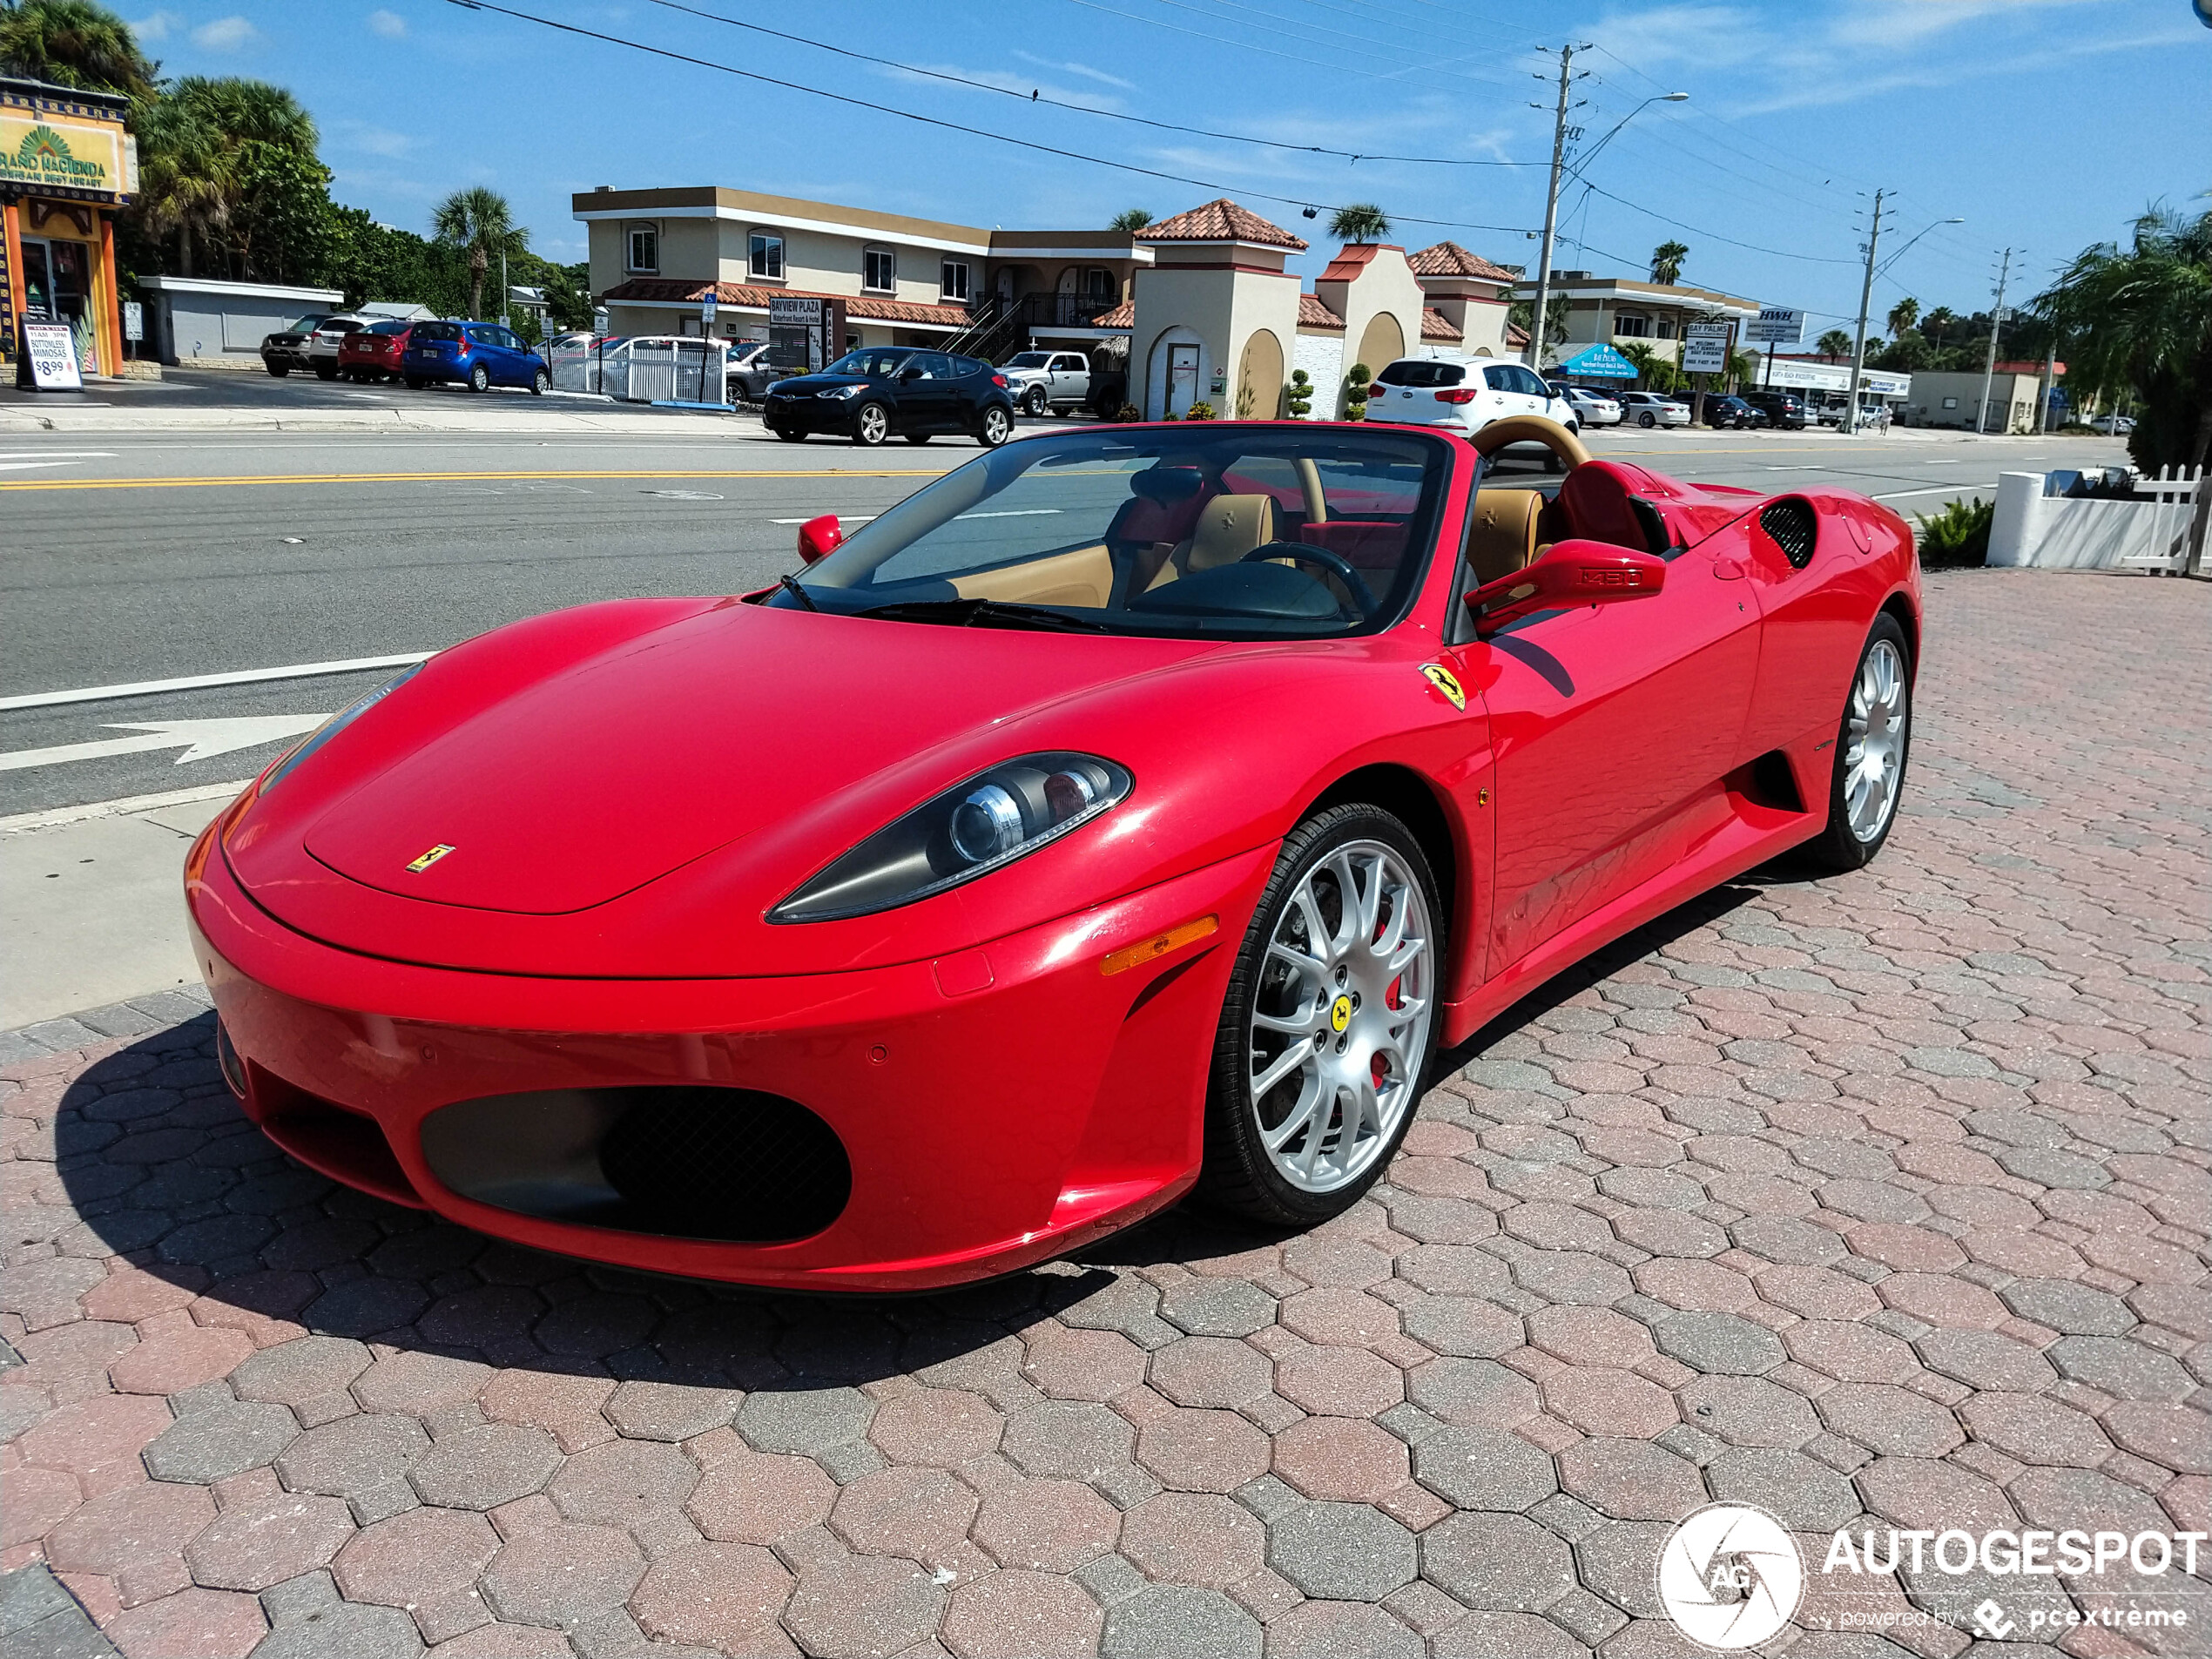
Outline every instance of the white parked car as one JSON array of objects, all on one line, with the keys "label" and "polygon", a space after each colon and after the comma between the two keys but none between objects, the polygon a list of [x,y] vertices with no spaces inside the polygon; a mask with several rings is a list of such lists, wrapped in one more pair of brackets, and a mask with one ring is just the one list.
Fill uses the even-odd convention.
[{"label": "white parked car", "polygon": [[1396,360],[1384,368],[1372,386],[1367,408],[1370,421],[1448,427],[1470,435],[1495,421],[1514,415],[1541,415],[1578,433],[1582,423],[1575,408],[1524,365],[1492,360],[1437,357]]},{"label": "white parked car", "polygon": [[1691,412],[1687,406],[1667,395],[1648,391],[1629,391],[1619,395],[1623,419],[1643,428],[1689,426]]},{"label": "white parked car", "polygon": [[1027,350],[1015,354],[1000,368],[1018,410],[1035,417],[1051,412],[1064,413],[1084,405],[1091,393],[1090,363],[1083,353],[1074,351]]},{"label": "white parked car", "polygon": [[2095,431],[2109,435],[2125,435],[2134,431],[2136,422],[2133,417],[2106,413],[2096,417],[2089,423]]},{"label": "white parked car", "polygon": [[1546,382],[1554,395],[1566,400],[1583,424],[1592,426],[1617,424],[1623,419],[1622,407],[1615,397],[1592,388],[1557,382]]}]

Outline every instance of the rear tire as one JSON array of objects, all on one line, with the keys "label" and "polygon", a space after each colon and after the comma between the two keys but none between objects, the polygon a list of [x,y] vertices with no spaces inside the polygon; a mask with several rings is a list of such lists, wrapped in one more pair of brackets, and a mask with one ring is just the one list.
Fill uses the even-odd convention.
[{"label": "rear tire", "polygon": [[905,441],[913,445],[921,445],[928,443],[934,435],[925,432],[911,432],[904,435]]},{"label": "rear tire", "polygon": [[979,443],[984,448],[996,448],[1006,442],[1012,434],[1013,421],[1011,411],[1003,405],[994,404],[986,407],[981,415],[976,434]]},{"label": "rear tire", "polygon": [[1433,873],[1418,841],[1397,817],[1369,803],[1350,803],[1311,816],[1286,838],[1243,941],[1226,991],[1210,1076],[1201,1195],[1219,1207],[1269,1224],[1310,1227],[1348,1210],[1382,1174],[1413,1122],[1440,1031],[1445,915]]},{"label": "rear tire", "polygon": [[424,379],[415,376],[404,376],[404,383],[409,389],[419,391],[424,389],[428,383]]},{"label": "rear tire", "polygon": [[1841,873],[1863,867],[1879,853],[1895,821],[1902,797],[1911,733],[1912,662],[1904,630],[1893,616],[1885,612],[1873,624],[1847,690],[1833,752],[1828,821],[1821,834],[1807,846],[1811,855],[1823,868]]},{"label": "rear tire", "polygon": [[1640,427],[1647,428],[1655,428],[1657,422],[1656,415],[1646,410],[1638,415],[1638,423]]},{"label": "rear tire", "polygon": [[471,370],[467,382],[472,393],[483,394],[490,390],[491,380],[488,366],[479,362]]},{"label": "rear tire", "polygon": [[334,367],[316,365],[314,371],[319,380],[327,382],[334,381],[338,378],[338,372]]}]

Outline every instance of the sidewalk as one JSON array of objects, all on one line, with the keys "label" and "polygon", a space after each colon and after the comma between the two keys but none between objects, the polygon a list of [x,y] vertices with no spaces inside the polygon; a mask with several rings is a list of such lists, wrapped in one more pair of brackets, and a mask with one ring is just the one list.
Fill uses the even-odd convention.
[{"label": "sidewalk", "polygon": [[460,433],[591,433],[634,435],[708,433],[733,437],[765,436],[759,415],[617,408],[595,400],[563,406],[502,400],[488,405],[430,400],[401,407],[368,405],[345,408],[239,406],[236,408],[0,404],[0,435],[27,433],[148,433],[226,431]]},{"label": "sidewalk", "polygon": [[[86,1009],[101,1009],[151,995],[183,991],[205,1002],[185,926],[180,870],[189,842],[244,786],[240,781],[114,804],[126,810],[69,809],[0,820],[0,938],[5,938],[9,968],[0,978],[0,1033],[11,1034]],[[155,1022],[127,1024],[110,1032],[111,1020],[91,1028],[115,1036],[152,1028]],[[62,1048],[77,1047],[86,1039],[81,1031]],[[166,1021],[185,1017],[164,1006]]]}]

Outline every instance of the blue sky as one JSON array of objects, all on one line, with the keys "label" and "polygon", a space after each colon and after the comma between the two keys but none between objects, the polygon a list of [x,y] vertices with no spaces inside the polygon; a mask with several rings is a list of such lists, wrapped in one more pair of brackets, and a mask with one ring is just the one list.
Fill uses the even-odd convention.
[{"label": "blue sky", "polygon": [[[1165,215],[1225,192],[1317,243],[1300,267],[1316,272],[1330,248],[1298,205],[1378,201],[1409,250],[1448,236],[1494,260],[1534,266],[1545,168],[1348,160],[1141,126],[1029,102],[1027,94],[1220,132],[1345,151],[1484,163],[1548,161],[1551,91],[1537,48],[1591,43],[1575,91],[1584,152],[1648,97],[1682,90],[1690,102],[1643,108],[1562,197],[1560,266],[1631,275],[1669,236],[1690,246],[1683,280],[1812,313],[1812,333],[1856,310],[1865,207],[1878,185],[1895,191],[1888,247],[1946,217],[1876,285],[1877,315],[1905,293],[1964,312],[1986,304],[2000,248],[2025,247],[2025,294],[2086,244],[2115,235],[2150,200],[2199,208],[2212,174],[2212,37],[2183,0],[1671,0],[1537,4],[1509,0],[1029,0],[897,6],[880,0],[501,0],[520,11],[1076,153],[1072,159],[914,122],[435,0],[125,3],[123,9],[169,73],[252,74],[291,88],[318,119],[338,199],[418,231],[444,192],[480,182],[504,191],[548,257],[582,257],[574,191],[711,183],[992,226],[1092,227],[1130,205]],[[702,18],[703,10],[1020,91],[1019,99],[855,61]],[[1145,177],[1082,158],[1116,161],[1199,182]]]}]

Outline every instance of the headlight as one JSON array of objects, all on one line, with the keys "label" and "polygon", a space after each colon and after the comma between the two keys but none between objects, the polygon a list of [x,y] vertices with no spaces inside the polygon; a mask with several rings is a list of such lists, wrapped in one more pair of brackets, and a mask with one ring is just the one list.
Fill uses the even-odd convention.
[{"label": "headlight", "polygon": [[264,781],[259,792],[265,794],[278,785],[294,767],[421,670],[421,663],[409,667],[322,725],[275,765]]},{"label": "headlight", "polygon": [[857,395],[864,388],[859,385],[846,385],[824,389],[819,395],[824,397],[834,399],[848,399]]},{"label": "headlight", "polygon": [[1055,752],[1027,755],[998,765],[948,790],[873,835],[814,876],[768,913],[771,922],[787,923],[845,919],[896,907],[941,892],[1025,856],[1112,808],[1130,793],[1133,779],[1123,766],[1092,755]]}]

